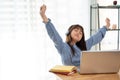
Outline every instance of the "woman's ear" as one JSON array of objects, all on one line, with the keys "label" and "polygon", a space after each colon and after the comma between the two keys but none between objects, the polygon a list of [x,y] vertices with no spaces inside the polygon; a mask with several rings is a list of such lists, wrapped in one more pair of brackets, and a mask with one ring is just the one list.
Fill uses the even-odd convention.
[{"label": "woman's ear", "polygon": [[66,35],[67,37],[70,33],[68,30],[66,33]]}]

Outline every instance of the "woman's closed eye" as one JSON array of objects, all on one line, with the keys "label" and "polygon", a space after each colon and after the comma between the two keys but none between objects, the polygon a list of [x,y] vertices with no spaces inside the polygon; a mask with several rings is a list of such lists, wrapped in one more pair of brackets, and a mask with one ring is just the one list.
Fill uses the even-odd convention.
[{"label": "woman's closed eye", "polygon": [[81,29],[75,29],[75,32],[77,32],[81,35],[82,35],[82,31],[79,30]]}]

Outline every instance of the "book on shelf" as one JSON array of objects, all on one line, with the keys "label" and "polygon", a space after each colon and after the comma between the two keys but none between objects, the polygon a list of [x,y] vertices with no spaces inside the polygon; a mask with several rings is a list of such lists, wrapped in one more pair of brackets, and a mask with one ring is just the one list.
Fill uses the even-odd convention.
[{"label": "book on shelf", "polygon": [[66,75],[70,75],[77,72],[77,68],[75,66],[71,66],[61,65],[57,65],[53,67],[48,71],[50,72],[62,74]]}]

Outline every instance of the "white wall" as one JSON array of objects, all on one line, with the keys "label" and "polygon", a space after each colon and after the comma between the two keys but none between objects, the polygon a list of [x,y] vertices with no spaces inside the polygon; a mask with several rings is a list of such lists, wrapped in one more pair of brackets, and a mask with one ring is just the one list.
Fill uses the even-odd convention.
[{"label": "white wall", "polygon": [[[61,64],[61,61],[60,56],[57,51],[53,44],[53,43],[48,36],[44,25],[40,16],[39,15],[39,8],[42,4],[42,0],[19,0],[21,1],[13,0],[0,0],[1,1],[0,6],[0,23],[1,21],[0,25],[0,61],[0,80],[50,80],[54,80],[55,78],[54,76],[49,74],[48,71],[50,68],[57,64]],[[89,11],[90,1],[88,0],[44,0],[48,8],[47,11],[47,15],[52,21],[55,25],[55,27],[58,31],[65,42],[65,34],[67,31],[68,27],[72,24],[80,24],[84,26],[86,38],[89,37]]]}]

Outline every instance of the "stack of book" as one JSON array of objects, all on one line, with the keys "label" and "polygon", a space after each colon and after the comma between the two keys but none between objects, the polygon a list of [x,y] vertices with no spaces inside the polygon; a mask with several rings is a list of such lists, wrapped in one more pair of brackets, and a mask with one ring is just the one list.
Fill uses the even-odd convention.
[{"label": "stack of book", "polygon": [[77,72],[77,68],[74,66],[69,66],[61,65],[57,65],[53,67],[48,71],[50,72],[62,74],[66,75],[70,75]]}]

